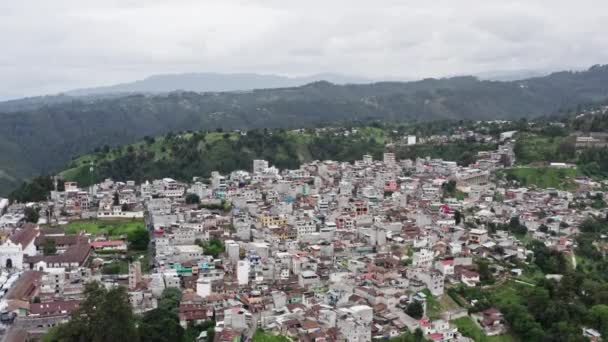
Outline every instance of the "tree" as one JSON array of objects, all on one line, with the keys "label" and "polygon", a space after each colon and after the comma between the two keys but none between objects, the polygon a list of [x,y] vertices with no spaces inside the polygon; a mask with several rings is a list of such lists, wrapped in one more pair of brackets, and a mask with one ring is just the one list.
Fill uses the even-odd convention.
[{"label": "tree", "polygon": [[159,342],[164,342],[181,341],[184,334],[184,330],[180,325],[178,316],[176,312],[160,307],[145,313],[138,327],[139,335],[142,341]]},{"label": "tree", "polygon": [[214,341],[215,329],[214,331],[215,325],[215,321],[211,320],[207,320],[199,324],[190,324],[187,328],[185,332],[183,340],[186,341],[195,341],[198,336],[199,336],[201,332],[206,331],[207,333],[207,341]]},{"label": "tree", "polygon": [[200,202],[200,197],[196,194],[192,193],[188,193],[185,199],[186,204],[199,204]]},{"label": "tree", "polygon": [[52,239],[46,239],[43,247],[43,251],[44,255],[51,255],[55,254],[57,250],[56,247],[55,241]]},{"label": "tree", "polygon": [[442,184],[442,188],[444,196],[449,197],[454,197],[456,192],[456,183],[454,180],[450,180],[450,181],[445,182]]},{"label": "tree", "polygon": [[525,225],[521,224],[519,218],[517,217],[512,217],[509,222],[508,227],[507,227],[510,232],[517,235],[525,235],[527,232],[527,228]]},{"label": "tree", "polygon": [[459,210],[455,210],[454,215],[455,224],[458,225],[459,225],[464,217],[464,216]]},{"label": "tree", "polygon": [[37,223],[40,217],[39,213],[39,209],[34,207],[26,207],[24,210],[24,214],[26,222],[35,223]]},{"label": "tree", "polygon": [[181,302],[182,294],[181,290],[177,288],[166,288],[162,293],[161,297],[158,304],[158,307],[163,309],[177,313],[180,302]]},{"label": "tree", "polygon": [[120,262],[115,261],[110,263],[103,265],[102,270],[102,274],[111,275],[117,275],[121,273],[122,269]]},{"label": "tree", "polygon": [[424,309],[422,303],[418,301],[415,300],[413,301],[407,305],[405,312],[410,316],[416,319],[421,319],[424,314]]},{"label": "tree", "polygon": [[488,261],[484,260],[479,260],[477,263],[477,270],[480,276],[480,281],[484,284],[491,284],[495,281],[491,271],[489,265]]},{"label": "tree", "polygon": [[462,166],[467,166],[476,162],[476,156],[471,153],[472,152],[466,151],[465,150],[459,157],[457,161],[458,164]]},{"label": "tree", "polygon": [[559,144],[558,148],[558,152],[561,157],[565,160],[573,159],[576,155],[576,149],[574,144],[566,141]]},{"label": "tree", "polygon": [[589,320],[593,327],[597,329],[605,336],[608,331],[608,305],[599,304],[601,305],[596,305],[592,307],[589,311]]},{"label": "tree", "polygon": [[131,249],[139,251],[143,251],[147,250],[149,243],[150,239],[149,232],[145,229],[138,229],[133,231],[128,234],[128,238],[129,244]]},{"label": "tree", "polygon": [[533,252],[534,259],[534,263],[545,273],[554,274],[562,273],[566,268],[566,260],[564,256],[560,251],[552,250],[545,246],[545,244],[537,240],[535,240],[530,243],[530,248]]},{"label": "tree", "polygon": [[218,239],[212,239],[207,242],[201,241],[199,240],[197,244],[203,248],[203,251],[204,255],[210,255],[216,258],[222,253],[224,252],[225,248],[223,241]]},{"label": "tree", "polygon": [[45,339],[49,341],[85,341],[102,342],[125,341],[137,341],[138,337],[137,330],[135,326],[135,320],[128,297],[126,289],[121,286],[108,290],[97,282],[88,283],[85,289],[85,300],[81,303],[79,308],[72,316],[69,322],[60,326],[55,330],[51,330],[52,334]]},{"label": "tree", "polygon": [[[8,195],[11,201],[26,202],[38,202],[46,200],[50,192],[50,191],[54,189],[54,182],[52,177],[46,176],[41,176],[33,179],[29,182],[25,182],[18,188]],[[59,181],[58,187],[60,191],[63,183]]]},{"label": "tree", "polygon": [[118,206],[120,203],[119,199],[119,195],[118,192],[114,192],[113,199],[113,204],[114,206]]},{"label": "tree", "polygon": [[500,157],[499,163],[504,167],[510,167],[512,164],[511,158],[506,154],[501,154]]}]

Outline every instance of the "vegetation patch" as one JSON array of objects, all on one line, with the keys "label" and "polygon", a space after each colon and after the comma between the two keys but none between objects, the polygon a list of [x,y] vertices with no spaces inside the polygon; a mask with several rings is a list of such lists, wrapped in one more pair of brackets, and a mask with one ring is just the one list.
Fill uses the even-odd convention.
[{"label": "vegetation patch", "polygon": [[423,292],[426,296],[426,313],[429,318],[433,320],[438,319],[441,317],[441,313],[443,312],[443,309],[440,303],[435,296],[432,295],[428,289],[424,289]]},{"label": "vegetation patch", "polygon": [[467,316],[451,321],[458,329],[463,335],[471,338],[477,342],[511,342],[516,340],[510,335],[506,334],[495,336],[486,336],[482,329],[475,323],[471,317]]},{"label": "vegetation patch", "polygon": [[507,169],[501,172],[503,172],[507,180],[515,181],[519,182],[522,186],[536,186],[540,188],[553,188],[566,190],[570,190],[576,188],[576,185],[574,181],[577,175],[577,170],[573,168],[562,168],[540,167],[518,167],[516,168]]},{"label": "vegetation patch", "polygon": [[279,335],[275,335],[264,331],[265,330],[259,329],[258,328],[255,333],[252,340],[254,342],[292,342],[290,341],[292,340],[287,337]]},{"label": "vegetation patch", "polygon": [[93,235],[102,233],[107,235],[110,238],[118,238],[132,233],[139,230],[145,230],[145,226],[143,220],[79,220],[77,221],[72,221],[66,225],[62,226],[67,234],[75,234],[82,231]]}]

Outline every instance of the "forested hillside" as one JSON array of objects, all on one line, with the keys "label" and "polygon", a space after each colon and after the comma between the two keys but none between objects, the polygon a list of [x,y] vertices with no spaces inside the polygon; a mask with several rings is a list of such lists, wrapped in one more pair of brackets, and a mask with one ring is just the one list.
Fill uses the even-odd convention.
[{"label": "forested hillside", "polygon": [[[213,132],[199,131],[181,134],[170,133],[159,137],[146,137],[137,143],[116,147],[104,146],[74,160],[60,174],[65,180],[76,181],[83,186],[109,178],[117,180],[134,180],[139,182],[167,177],[188,181],[196,176],[208,177],[212,171],[229,172],[239,169],[250,170],[254,159],[265,159],[279,168],[298,168],[301,163],[316,160],[354,161],[369,153],[377,160],[381,159],[387,143],[393,142],[405,132],[420,132],[425,129],[425,125],[414,126],[360,127],[352,129],[308,129],[296,130],[274,129],[261,129],[244,132]],[[418,156],[428,156],[469,163],[477,151],[495,149],[495,145],[479,143],[470,141],[436,145],[401,146],[397,144],[391,148],[401,158],[414,158]],[[20,201],[43,200],[53,185],[49,177],[40,177],[12,192],[10,198]],[[432,132],[447,131],[455,126],[455,122],[437,122]]]},{"label": "forested hillside", "polygon": [[[133,95],[119,98],[77,99],[47,105],[40,101],[35,105],[24,106],[27,110],[0,114],[0,194],[6,193],[27,178],[39,174],[56,172],[73,157],[104,145],[114,146],[134,142],[146,136],[154,136],[174,131],[223,128],[228,129],[241,129],[283,127],[306,127],[358,121],[403,121],[447,119],[484,119],[530,117],[554,113],[561,108],[608,99],[608,66],[596,66],[584,72],[562,72],[543,77],[511,82],[480,81],[472,77],[459,77],[447,79],[430,79],[409,83],[389,82],[361,85],[335,85],[325,82],[319,82],[296,88],[270,89],[238,93],[173,93],[162,95]],[[20,108],[18,103],[13,102],[10,108]]]}]

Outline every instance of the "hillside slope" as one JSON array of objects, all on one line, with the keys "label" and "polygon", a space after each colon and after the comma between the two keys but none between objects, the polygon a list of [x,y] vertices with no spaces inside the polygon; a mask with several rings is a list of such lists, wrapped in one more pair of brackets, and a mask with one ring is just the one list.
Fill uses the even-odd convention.
[{"label": "hillside slope", "polygon": [[[422,124],[402,126],[370,127],[292,130],[278,129],[261,129],[244,132],[210,132],[200,131],[176,135],[171,133],[157,137],[147,137],[135,143],[112,148],[105,146],[72,161],[59,174],[64,180],[75,181],[84,186],[110,178],[123,181],[132,180],[139,182],[167,177],[188,181],[195,177],[209,177],[212,171],[227,173],[239,169],[250,170],[254,159],[265,159],[278,168],[297,168],[304,162],[329,159],[349,162],[359,159],[365,154],[370,154],[376,159],[381,159],[387,143],[395,142],[405,134],[418,133],[423,131],[447,133],[454,127],[454,122],[433,122],[432,128]],[[494,150],[495,145],[464,141],[440,145],[420,145],[408,146],[395,144],[390,148],[400,158],[414,158],[420,156],[428,156],[458,161],[469,160],[471,155],[480,150]],[[10,198],[22,201],[40,200],[46,198],[53,184],[49,177],[39,177],[11,194]]]},{"label": "hillside slope", "polygon": [[69,91],[65,94],[73,96],[94,95],[113,93],[164,93],[178,90],[198,92],[218,92],[241,91],[256,89],[261,89],[291,87],[301,86],[313,82],[323,80],[338,84],[369,83],[369,80],[335,74],[321,74],[302,77],[289,77],[273,75],[246,73],[227,74],[219,73],[183,73],[181,74],[168,74],[154,75],[141,80],[103,87],[80,89]]},{"label": "hillside slope", "polygon": [[512,82],[480,81],[472,77],[460,77],[445,79],[430,79],[414,82],[388,82],[359,85],[335,85],[325,82],[317,82],[302,87],[258,90],[241,93],[195,93],[187,92],[158,95],[131,95],[126,97],[79,100],[39,107],[32,110],[0,114],[0,194],[6,193],[24,179],[38,174],[55,172],[73,157],[105,144],[113,146],[134,142],[145,136],[153,136],[173,131],[222,128],[227,129],[246,129],[268,127],[309,127],[315,125],[369,120],[400,121],[450,119],[501,119],[550,114],[561,108],[608,99],[608,66],[597,66],[583,72],[561,72],[544,77]]}]

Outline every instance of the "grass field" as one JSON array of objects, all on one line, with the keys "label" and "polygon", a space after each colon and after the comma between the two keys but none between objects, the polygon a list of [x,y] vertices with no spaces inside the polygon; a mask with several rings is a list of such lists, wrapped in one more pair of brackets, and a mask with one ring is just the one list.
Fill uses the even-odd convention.
[{"label": "grass field", "polygon": [[254,342],[291,342],[291,340],[285,336],[275,335],[262,331],[264,330],[258,329],[255,333],[252,340]]},{"label": "grass field", "polygon": [[465,336],[469,337],[473,339],[477,342],[512,342],[517,340],[509,334],[505,334],[496,336],[486,336],[480,327],[475,323],[471,317],[467,316],[451,321],[451,322],[458,327],[458,330]]},{"label": "grass field", "polygon": [[63,227],[67,234],[75,234],[81,231],[84,231],[91,234],[96,234],[105,233],[109,238],[119,237],[141,229],[145,229],[143,220],[80,220],[78,221],[73,221]]},{"label": "grass field", "polygon": [[563,161],[564,162],[570,161],[559,153],[559,145],[569,140],[567,137],[552,137],[534,134],[523,134],[517,138],[518,141],[515,146],[516,160],[518,164],[526,164],[544,162],[546,163]]},{"label": "grass field", "polygon": [[436,297],[432,295],[428,289],[424,289],[426,290],[422,290],[427,297],[426,304],[427,308],[426,315],[433,320],[441,318],[441,313],[445,310],[443,309],[441,304]]},{"label": "grass field", "polygon": [[577,169],[566,168],[534,167],[519,167],[505,170],[504,172],[507,179],[511,179],[516,180],[524,186],[529,186],[534,185],[540,188],[553,188],[567,190],[571,190],[577,187],[573,180],[577,175]]},{"label": "grass field", "polygon": [[522,300],[520,295],[520,291],[519,289],[524,285],[520,285],[512,281],[506,281],[505,283],[495,288],[492,292],[492,296],[496,298],[501,305],[505,305],[515,303],[521,303]]},{"label": "grass field", "polygon": [[132,261],[140,261],[142,273],[147,274],[149,273],[149,267],[148,252],[129,252],[126,258],[116,257],[116,255],[108,256],[101,255],[97,255],[97,257],[101,257],[103,259],[112,262],[105,264],[102,268],[102,274],[128,274],[129,262]]}]

